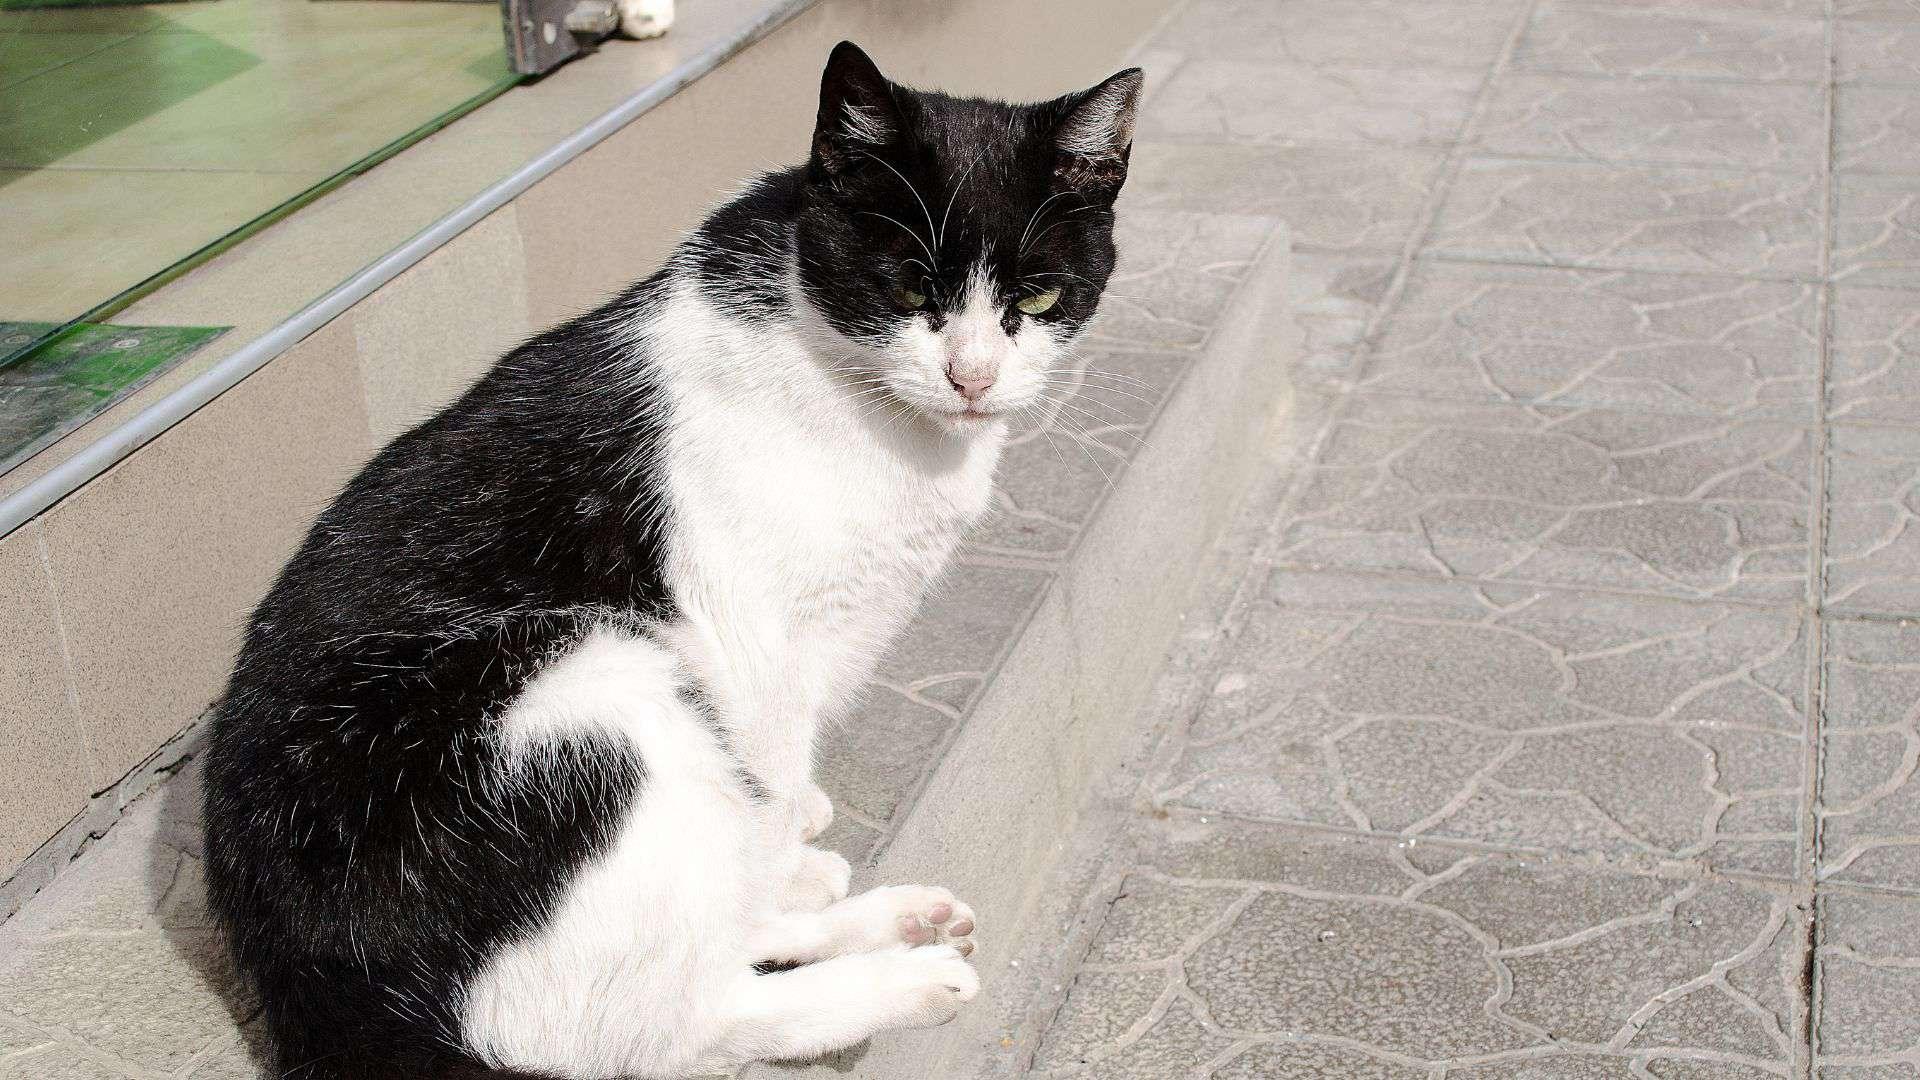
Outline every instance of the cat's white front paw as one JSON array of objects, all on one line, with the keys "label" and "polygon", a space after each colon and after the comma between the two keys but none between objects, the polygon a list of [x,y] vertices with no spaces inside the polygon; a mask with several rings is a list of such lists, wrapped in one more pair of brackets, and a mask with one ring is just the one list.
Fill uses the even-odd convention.
[{"label": "cat's white front paw", "polygon": [[981,986],[978,974],[951,944],[906,947],[871,955],[876,976],[871,991],[885,1002],[885,1011],[893,1013],[889,1027],[934,1027],[955,1019],[961,1006],[976,997]]},{"label": "cat's white front paw", "polygon": [[618,30],[624,36],[636,39],[656,38],[665,34],[673,24],[675,16],[675,0],[616,0],[620,18]]},{"label": "cat's white front paw", "polygon": [[809,782],[798,794],[792,797],[789,806],[790,815],[801,841],[811,841],[825,832],[832,822],[834,814],[830,797],[817,785]]},{"label": "cat's white front paw", "polygon": [[898,944],[912,945],[949,944],[964,958],[974,951],[975,916],[972,909],[944,888],[919,885],[877,887],[835,907],[836,914],[845,914],[847,925],[865,939],[864,947],[875,949]]},{"label": "cat's white front paw", "polygon": [[850,866],[845,858],[834,852],[804,846],[800,849],[794,869],[776,901],[779,910],[786,912],[819,912],[847,897],[850,885]]}]

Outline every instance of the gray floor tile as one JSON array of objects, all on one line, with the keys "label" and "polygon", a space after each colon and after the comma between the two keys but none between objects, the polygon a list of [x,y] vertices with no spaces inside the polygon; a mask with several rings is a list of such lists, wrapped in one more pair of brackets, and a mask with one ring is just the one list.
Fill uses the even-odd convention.
[{"label": "gray floor tile", "polygon": [[1552,586],[1621,588],[1668,595],[1798,601],[1805,594],[1812,440],[1809,432],[1785,423],[1562,408],[1467,404],[1367,396],[1357,398],[1326,441],[1319,460],[1305,475],[1299,500],[1275,534],[1271,553],[1288,564],[1466,576]]},{"label": "gray floor tile", "polygon": [[1555,71],[1638,77],[1660,75],[1820,82],[1825,76],[1825,30],[1819,18],[1728,18],[1687,11],[1614,10],[1548,2],[1536,14],[1520,42],[1512,65],[1519,71]]},{"label": "gray floor tile", "polygon": [[1722,416],[1763,416],[1812,420],[1819,366],[1816,285],[1721,277],[1426,261],[1418,263],[1374,350],[1361,384],[1364,388],[1439,398],[1601,406]]},{"label": "gray floor tile", "polygon": [[1920,1042],[1920,901],[1904,897],[1827,894],[1820,901],[1818,968],[1820,980],[1820,1015],[1816,1021],[1821,1080],[1892,1080],[1920,1074],[1913,1060],[1913,1047]]},{"label": "gray floor tile", "polygon": [[1920,20],[1920,0],[1834,0],[1833,6],[1835,15],[1841,18],[1854,19],[1903,20],[1908,19]]},{"label": "gray floor tile", "polygon": [[1428,250],[1441,256],[1579,266],[1599,266],[1747,274],[1782,277],[1811,277],[1818,272],[1821,185],[1816,176],[1695,168],[1522,161],[1477,157],[1467,159],[1441,210]]},{"label": "gray floor tile", "polygon": [[[1161,828],[1122,885],[1041,1048],[1041,1074],[1163,1080],[1212,1062],[1211,1077],[1343,1077],[1418,1080],[1443,1067],[1449,1076],[1520,1078],[1767,1075],[1791,1065],[1803,918],[1787,898],[1723,883],[1625,877],[1579,867],[1455,853],[1427,873],[1390,847],[1184,820]],[[1228,881],[1186,851],[1230,845],[1266,855],[1267,873]],[[1701,1074],[1670,1071],[1691,1062],[1710,1066]],[[1197,861],[1197,874],[1165,866]],[[1628,1072],[1636,1057],[1650,1072]]]},{"label": "gray floor tile", "polygon": [[1843,173],[1834,178],[1833,236],[1831,261],[1834,280],[1863,284],[1920,287],[1920,175],[1864,175]]},{"label": "gray floor tile", "polygon": [[1834,168],[1853,171],[1920,173],[1920,85],[1912,88],[1871,85],[1851,85],[1838,87],[1835,109]]},{"label": "gray floor tile", "polygon": [[1920,424],[1920,291],[1841,286],[1834,288],[1829,320],[1829,416],[1838,419],[1872,420],[1900,424]]},{"label": "gray floor tile", "polygon": [[1515,73],[1499,79],[1475,146],[1491,154],[1817,171],[1824,164],[1825,120],[1824,94],[1820,87],[1675,79],[1622,80],[1571,75]]},{"label": "gray floor tile", "polygon": [[1920,890],[1920,783],[1914,782],[1915,758],[1920,756],[1920,664],[1920,627],[1904,623],[1837,620],[1828,622],[1824,636],[1823,747],[1820,814],[1821,818],[1821,880]]},{"label": "gray floor tile", "polygon": [[996,483],[997,512],[968,540],[969,555],[1055,562],[1068,556],[1106,488],[1109,478],[1119,474],[1194,354],[1175,350],[1161,352],[1095,348],[1081,350],[1073,374],[1060,374],[1048,392],[1057,402],[1010,439]]},{"label": "gray floor tile", "polygon": [[[1131,185],[1116,222],[1116,243],[1122,259],[1103,296],[1100,315],[1088,332],[1083,348],[1191,349],[1203,345],[1210,327],[1230,299],[1234,288],[1271,237],[1278,223],[1274,218],[1151,209],[1152,201]],[[1149,153],[1146,147],[1136,148],[1136,156]]]},{"label": "gray floor tile", "polygon": [[1827,529],[1825,571],[1826,607],[1836,612],[1920,615],[1920,429],[1845,425],[1829,431]]},{"label": "gray floor tile", "polygon": [[1632,8],[1646,12],[1709,13],[1716,15],[1799,15],[1813,19],[1826,15],[1826,0],[1577,0],[1593,8]]},{"label": "gray floor tile", "polygon": [[1807,672],[1802,619],[1790,611],[1324,572],[1276,570],[1239,644],[1223,659],[1221,681],[1195,718],[1184,754],[1157,786],[1162,802],[1206,812],[1539,850],[1598,853],[1625,859],[1702,858],[1720,867],[1789,878],[1794,874],[1806,745],[1802,701]]},{"label": "gray floor tile", "polygon": [[1350,383],[1356,374],[1357,349],[1390,284],[1396,264],[1389,256],[1295,253],[1288,278],[1293,315],[1304,336],[1301,359],[1295,370],[1296,384],[1325,387],[1334,383]]},{"label": "gray floor tile", "polygon": [[[0,1017],[67,1034],[69,1050],[75,1042],[124,1062],[139,1075],[176,1075],[203,1051],[228,1036],[236,1019],[254,1011],[250,996],[230,964],[205,909],[202,860],[175,845],[184,839],[197,850],[198,828],[170,829],[171,806],[197,802],[199,787],[182,784],[146,801],[141,815],[123,820],[45,894],[40,904],[0,926]],[[21,1064],[20,1078],[68,1075]]]},{"label": "gray floor tile", "polygon": [[1273,216],[1288,222],[1295,251],[1399,251],[1417,223],[1444,156],[1436,149],[1335,147],[1270,147],[1160,143],[1135,146],[1125,198],[1133,209],[1173,209]]},{"label": "gray floor tile", "polygon": [[1415,66],[1485,69],[1497,58],[1512,29],[1518,8],[1507,4],[1464,4],[1426,0],[1197,0],[1153,40],[1156,45],[1193,55],[1264,62],[1286,61],[1318,65],[1396,69]]},{"label": "gray floor tile", "polygon": [[1819,18],[1825,15],[1825,0],[1575,0],[1588,6],[1640,10],[1659,13],[1781,16]]},{"label": "gray floor tile", "polygon": [[1367,69],[1323,67],[1296,63],[1196,60],[1183,65],[1145,112],[1139,128],[1143,137],[1285,144],[1302,141],[1443,145],[1457,135],[1484,76],[1476,71],[1453,69]]},{"label": "gray floor tile", "polygon": [[1834,75],[1837,80],[1902,84],[1920,84],[1920,21],[1843,20],[1837,23],[1834,32],[1835,64]]}]

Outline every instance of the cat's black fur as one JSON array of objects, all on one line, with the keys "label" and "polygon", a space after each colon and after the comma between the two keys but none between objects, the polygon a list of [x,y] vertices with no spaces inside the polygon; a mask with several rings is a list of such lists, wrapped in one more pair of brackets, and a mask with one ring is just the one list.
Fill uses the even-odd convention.
[{"label": "cat's black fur", "polygon": [[[1085,321],[1114,263],[1108,219],[1117,179],[1066,173],[1052,131],[1077,99],[1015,107],[893,88],[858,50],[843,44],[828,63],[821,124],[808,164],[767,176],[709,218],[669,266],[598,309],[518,346],[454,403],[379,452],[322,515],[253,616],[227,691],[215,713],[206,765],[209,896],[240,966],[257,984],[283,1071],[298,1078],[512,1077],[483,1067],[460,1043],[461,989],[502,945],[541,926],[571,877],[599,852],[648,777],[629,747],[580,738],[509,775],[491,726],[540,665],[596,624],[671,617],[661,555],[666,514],[659,445],[668,405],[630,328],[679,280],[691,276],[733,317],[770,320],[787,315],[786,272],[796,259],[804,292],[837,330],[859,339],[910,316],[889,297],[902,281],[927,293],[929,321],[962,286],[957,275],[989,249],[1007,290],[1062,287],[1061,302],[1043,318]],[[885,146],[861,147],[837,134],[844,103],[867,105],[890,130]],[[937,258],[888,221],[924,221],[947,224]],[[1070,192],[1032,223],[1064,178]]]},{"label": "cat's black fur", "polygon": [[502,782],[498,745],[484,729],[542,662],[595,620],[659,613],[667,603],[647,458],[633,455],[642,418],[661,408],[644,382],[612,392],[605,377],[622,364],[618,325],[659,285],[648,281],[605,309],[544,334],[513,351],[456,403],[382,450],[322,516],[257,610],[211,734],[206,791],[210,894],[242,967],[256,979],[283,1068],[314,1076],[437,1076],[458,1052],[460,988],[502,943],[537,928],[573,871],[600,850],[644,779],[644,765],[619,748],[575,741]]}]

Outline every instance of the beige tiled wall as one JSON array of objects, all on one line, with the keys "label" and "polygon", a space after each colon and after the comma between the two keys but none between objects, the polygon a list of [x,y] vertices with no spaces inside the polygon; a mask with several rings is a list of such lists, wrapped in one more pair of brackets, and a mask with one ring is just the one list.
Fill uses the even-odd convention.
[{"label": "beige tiled wall", "polygon": [[66,634],[94,790],[108,787],[199,714],[219,691],[244,619],[315,514],[371,447],[351,333],[338,319],[40,518],[59,614]]},{"label": "beige tiled wall", "polygon": [[0,737],[5,741],[4,782],[0,782],[0,866],[13,867],[78,811],[90,788],[90,778],[64,655],[64,645],[38,523],[31,523],[0,540],[0,595],[10,599],[4,618],[0,618]]},{"label": "beige tiled wall", "polygon": [[452,244],[439,249],[355,307],[349,314],[367,414],[375,441],[381,443],[420,421],[457,395],[498,357],[530,334],[527,264],[514,204],[507,205],[465,232]]},{"label": "beige tiled wall", "polygon": [[[376,446],[454,396],[500,352],[532,331],[584,309],[655,268],[684,231],[747,176],[798,159],[806,149],[820,64],[832,43],[846,36],[867,44],[885,70],[906,81],[1029,98],[1089,85],[1107,73],[1173,0],[1123,4],[1078,0],[1039,5],[1013,0],[826,0],[532,188],[181,424],[0,543],[0,719],[0,876],[203,712],[219,692],[245,619],[320,507]],[[252,297],[244,248],[224,264],[240,303]],[[485,109],[461,123],[490,139]],[[355,183],[380,185],[380,169]]]}]

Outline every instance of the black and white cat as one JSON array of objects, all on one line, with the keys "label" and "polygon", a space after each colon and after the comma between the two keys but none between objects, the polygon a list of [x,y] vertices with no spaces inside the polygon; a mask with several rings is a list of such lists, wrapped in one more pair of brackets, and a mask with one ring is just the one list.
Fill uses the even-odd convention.
[{"label": "black and white cat", "polygon": [[257,982],[282,1068],[292,1077],[673,1077],[727,1071],[751,1060],[815,1056],[887,1029],[942,1024],[976,993],[972,911],[942,888],[895,885],[847,898],[847,862],[805,843],[827,826],[832,808],[809,774],[816,731],[843,713],[967,528],[984,514],[1009,418],[1044,401],[1113,270],[1112,205],[1125,176],[1141,73],[1128,69],[1092,89],[1033,106],[956,98],[890,84],[857,46],[841,43],[828,61],[809,162],[762,178],[708,219],[655,275],[598,309],[517,347],[454,404],[384,448],[320,518],[257,611],[211,730],[206,799],[209,894],[240,966]]}]

